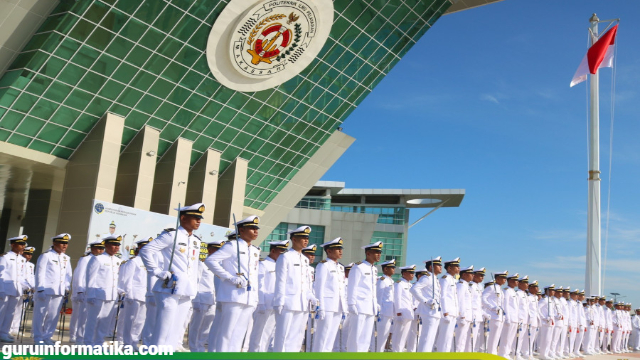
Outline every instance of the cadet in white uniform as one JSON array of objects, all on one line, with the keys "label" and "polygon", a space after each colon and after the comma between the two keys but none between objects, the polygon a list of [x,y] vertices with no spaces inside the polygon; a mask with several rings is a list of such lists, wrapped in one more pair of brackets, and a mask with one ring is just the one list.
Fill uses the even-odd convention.
[{"label": "cadet in white uniform", "polygon": [[[537,280],[528,284],[528,291],[523,301],[526,305],[526,308],[521,308],[528,313],[528,326],[525,330],[524,326],[521,333],[522,345],[522,357],[525,359],[532,360],[533,356],[533,347],[536,340],[539,328],[539,317],[538,298],[537,294],[539,290]],[[522,280],[521,284],[526,283]]]},{"label": "cadet in white uniform", "polygon": [[[391,325],[395,316],[394,301],[394,282],[391,276],[395,273],[396,263],[395,258],[380,264],[383,274],[383,276],[378,279],[376,287],[376,295],[380,310],[377,320],[377,338],[375,341],[372,337],[372,344],[371,348],[373,352],[384,352],[385,347],[391,331]],[[374,344],[378,346],[374,349]]]},{"label": "cadet in white uniform", "polygon": [[79,259],[75,269],[72,281],[72,298],[73,310],[70,322],[69,338],[71,343],[77,342],[84,343],[84,336],[87,317],[86,294],[86,282],[87,266],[91,258],[102,254],[105,248],[104,243],[101,238],[90,242],[90,252]]},{"label": "cadet in white uniform", "polygon": [[[189,344],[189,348],[191,352],[206,352],[205,344],[208,339],[209,334],[215,315],[216,306],[214,282],[214,275],[204,264],[205,257],[199,264],[199,275],[198,292],[196,296],[192,301],[193,311],[189,326],[189,334],[188,338]],[[222,240],[215,240],[207,243],[207,257],[210,256],[220,249],[226,242]]]},{"label": "cadet in white uniform", "polygon": [[119,296],[124,295],[124,290],[118,287],[119,274],[121,259],[115,256],[118,252],[122,240],[121,236],[110,235],[103,238],[105,245],[105,252],[97,256],[91,257],[87,265],[86,288],[87,318],[83,345],[102,345],[107,334],[116,330],[111,328],[112,320],[116,315]]},{"label": "cadet in white uniform", "polygon": [[438,336],[436,346],[438,352],[451,352],[456,322],[459,316],[459,310],[458,297],[456,283],[456,276],[460,271],[460,257],[453,260],[445,262],[445,270],[447,274],[443,275],[440,280],[441,294],[441,303],[443,316],[440,322]]},{"label": "cadet in white uniform", "polygon": [[555,293],[555,285],[550,285],[544,289],[545,293],[545,297],[538,301],[538,305],[540,313],[541,328],[540,331],[539,348],[540,358],[543,360],[548,360],[553,359],[553,351],[551,346],[557,314],[556,306],[553,300]]},{"label": "cadet in white uniform", "polygon": [[494,275],[495,281],[492,285],[485,288],[482,296],[483,306],[489,317],[487,344],[487,352],[492,354],[497,355],[497,348],[502,330],[505,317],[504,302],[504,295],[501,287],[507,281],[508,271],[500,272]]},{"label": "cadet in white uniform", "polygon": [[24,292],[30,289],[26,276],[26,259],[21,255],[27,244],[27,235],[20,236],[8,239],[12,250],[0,257],[0,280],[2,283],[0,286],[0,341],[10,343],[14,342],[15,338],[10,335],[11,328],[13,320],[18,304],[22,299]]},{"label": "cadet in white uniform", "polygon": [[[28,294],[26,291],[21,299],[17,302],[16,309],[12,323],[11,328],[10,335],[17,336],[20,329],[21,322],[22,318],[24,305],[28,302],[29,294],[32,293],[35,287],[35,265],[31,261],[34,250],[35,252],[35,247],[30,246],[26,246],[22,254],[26,261],[25,264],[25,277],[26,281],[29,286]],[[2,290],[2,285],[0,285],[0,293]]]},{"label": "cadet in white uniform", "polygon": [[426,262],[426,268],[430,273],[423,276],[412,286],[411,292],[419,302],[416,313],[420,316],[422,323],[422,328],[420,332],[417,348],[417,352],[432,352],[442,314],[442,310],[440,302],[441,294],[440,282],[436,279],[442,270],[442,262],[440,256]]},{"label": "cadet in white uniform", "polygon": [[518,279],[518,286],[515,290],[518,301],[518,325],[513,346],[513,352],[515,360],[523,360],[522,350],[529,324],[529,311],[528,290],[529,280],[527,275],[526,275]]},{"label": "cadet in white uniform", "polygon": [[[210,328],[207,343],[207,352],[215,352],[217,348],[218,331],[220,326],[221,316],[214,316],[213,321]],[[225,244],[230,240],[237,240],[237,235],[235,230],[230,230],[225,234],[226,240]],[[214,274],[214,287],[216,290],[220,288],[220,284],[221,280],[220,277]],[[216,297],[215,311],[216,315],[221,313],[221,304],[218,300],[218,297]],[[205,260],[205,266],[206,264],[206,258]]]},{"label": "cadet in white uniform", "polygon": [[471,325],[473,320],[473,291],[470,283],[473,278],[473,265],[460,270],[460,279],[456,285],[458,298],[459,314],[456,320],[457,324],[455,328],[455,348],[456,352],[465,352],[468,338],[470,334]]},{"label": "cadet in white uniform", "polygon": [[339,237],[320,246],[324,249],[327,259],[323,260],[317,265],[315,273],[314,291],[320,305],[318,312],[315,335],[312,350],[314,352],[331,352],[339,329],[341,320],[343,315],[347,310],[344,267],[339,261],[342,257],[344,240]]},{"label": "cadet in white uniform", "polygon": [[[409,290],[413,298],[413,305],[414,317],[412,321],[411,321],[409,333],[407,338],[406,351],[409,352],[416,352],[419,338],[421,332],[422,324],[422,318],[418,315],[417,310],[421,302],[413,296],[410,288]],[[425,269],[415,271],[415,281],[411,285],[415,284],[421,277],[425,276],[430,273]]]},{"label": "cadet in white uniform", "polygon": [[631,337],[630,345],[632,346],[634,351],[640,351],[640,309],[636,309],[635,311],[635,315],[631,317],[632,332]]},{"label": "cadet in white uniform", "polygon": [[347,294],[347,300],[349,312],[352,317],[349,327],[349,335],[347,343],[347,352],[365,352],[369,350],[376,315],[380,312],[380,307],[377,302],[376,291],[376,286],[377,270],[375,265],[380,259],[383,245],[382,240],[362,247],[365,251],[365,260],[356,262],[349,274],[349,282]]},{"label": "cadet in white uniform", "polygon": [[64,233],[52,237],[53,245],[49,250],[40,255],[37,261],[35,274],[36,280],[36,292],[34,298],[34,310],[32,324],[34,324],[32,330],[33,336],[36,344],[41,342],[47,345],[53,345],[55,342],[51,340],[57,323],[59,318],[63,301],[70,288],[72,276],[72,269],[69,256],[65,254],[71,235]]},{"label": "cadet in white uniform", "polygon": [[146,307],[147,275],[147,271],[139,255],[143,247],[153,240],[153,236],[146,236],[136,241],[135,256],[121,266],[119,277],[120,287],[125,294],[124,306],[121,310],[123,341],[125,345],[131,345],[136,350],[138,345],[146,318]]},{"label": "cadet in white uniform", "polygon": [[[314,289],[315,269],[312,265],[315,261],[317,246],[315,243],[302,249],[302,253],[308,260],[309,264],[307,267],[307,273],[309,290],[313,295],[317,299]],[[315,323],[319,317],[317,313],[319,303],[314,307],[309,309],[307,314],[306,335],[306,339],[305,352],[312,352],[312,346],[315,341],[314,332]],[[300,336],[299,342],[301,348],[304,338]]]},{"label": "cadet in white uniform", "polygon": [[575,345],[576,337],[578,329],[578,324],[579,320],[578,307],[582,305],[577,302],[579,290],[575,289],[569,293],[569,297],[571,297],[567,300],[568,310],[568,337],[567,341],[565,345],[565,352],[569,358],[573,358],[577,357],[575,353]]},{"label": "cadet in white uniform", "polygon": [[257,308],[253,315],[254,322],[250,338],[249,352],[267,352],[272,341],[275,331],[275,318],[273,306],[273,300],[275,288],[275,280],[276,262],[279,256],[288,250],[290,240],[269,242],[270,247],[268,256],[260,261],[258,278],[259,284],[259,298]]},{"label": "cadet in white uniform", "polygon": [[517,273],[507,277],[507,288],[503,290],[504,295],[503,306],[505,314],[505,318],[501,335],[499,355],[507,359],[511,359],[511,355],[519,324],[520,319],[519,314],[519,298],[515,291],[519,283],[519,274]]},{"label": "cadet in white uniform", "polygon": [[[178,209],[180,225],[176,230],[163,233],[144,247],[139,254],[148,272],[158,278],[153,288],[157,310],[157,320],[152,333],[151,345],[172,345],[175,351],[181,347],[184,334],[180,331],[176,331],[179,326],[180,330],[187,319],[191,301],[197,294],[199,257],[201,240],[192,233],[199,228],[205,208],[204,204],[200,203]],[[157,261],[156,254],[161,254],[162,262]]]},{"label": "cadet in white uniform", "polygon": [[582,357],[583,355],[580,351],[583,342],[587,324],[586,316],[585,312],[586,308],[583,304],[585,297],[584,289],[578,293],[577,303],[578,325],[576,335],[576,340],[574,346],[574,354],[578,357]]},{"label": "cadet in white uniform", "polygon": [[[219,250],[205,260],[205,264],[221,281],[216,289],[219,308],[218,317],[220,322],[216,322],[216,332],[210,332],[209,351],[224,352],[239,352],[246,335],[250,319],[258,303],[259,288],[258,271],[260,249],[250,243],[258,238],[258,226],[260,219],[254,215],[237,222],[238,234],[238,240],[230,240]],[[211,342],[212,333],[216,335],[215,348],[211,347]]]},{"label": "cadet in white uniform", "polygon": [[555,306],[557,314],[552,337],[551,344],[551,349],[550,356],[554,358],[558,358],[561,356],[561,352],[559,346],[565,324],[564,317],[564,309],[559,299],[561,298],[564,289],[561,287],[555,289],[554,297],[551,298],[552,305]]},{"label": "cadet in white uniform", "polygon": [[470,288],[472,293],[472,312],[471,333],[466,346],[466,352],[480,352],[484,351],[484,330],[483,332],[484,322],[482,304],[482,293],[484,289],[482,285],[486,271],[484,267],[473,271],[473,280],[470,284]]},{"label": "cadet in white uniform", "polygon": [[408,336],[410,332],[415,316],[414,305],[415,307],[415,299],[411,293],[412,281],[415,275],[416,265],[400,267],[401,275],[401,279],[395,283],[394,292],[394,311],[396,312],[394,320],[394,327],[392,333],[392,352],[403,352],[407,343]]},{"label": "cadet in white uniform", "polygon": [[[351,321],[351,315],[348,311],[348,304],[347,309],[343,314],[340,327],[335,341],[334,348],[333,352],[346,352],[349,334],[349,329]],[[344,289],[345,297],[348,292],[348,278],[350,271],[355,264],[352,262],[345,266],[344,267],[345,276],[344,283],[345,287]]]},{"label": "cadet in white uniform", "polygon": [[299,352],[301,348],[300,336],[304,331],[310,304],[315,309],[317,301],[310,289],[308,271],[309,261],[302,253],[302,249],[307,246],[311,230],[310,226],[303,226],[288,232],[292,245],[291,249],[278,257],[276,264],[276,280],[273,304],[275,312],[276,324],[274,342],[274,352]]}]

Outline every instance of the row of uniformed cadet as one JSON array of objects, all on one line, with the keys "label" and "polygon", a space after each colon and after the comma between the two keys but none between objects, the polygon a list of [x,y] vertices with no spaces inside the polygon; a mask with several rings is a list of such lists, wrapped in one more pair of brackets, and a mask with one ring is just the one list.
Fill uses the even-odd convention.
[{"label": "row of uniformed cadet", "polygon": [[[290,240],[269,243],[269,256],[260,261],[258,248],[251,244],[258,236],[259,217],[252,216],[237,223],[238,234],[230,234],[228,242],[209,242],[207,258],[199,262],[200,240],[192,233],[199,228],[204,204],[180,208],[180,227],[162,232],[156,239],[144,238],[137,243],[139,255],[122,265],[117,255],[121,238],[114,234],[91,244],[91,253],[79,260],[73,280],[73,314],[71,322],[71,340],[86,344],[100,344],[108,334],[130,345],[170,344],[180,351],[185,331],[189,327],[189,348],[193,351],[300,351],[306,338],[306,351],[384,351],[390,339],[392,351],[486,351],[508,358],[531,358],[536,343],[543,358],[560,358],[578,354],[582,345],[587,354],[605,350],[624,351],[635,326],[625,310],[610,311],[600,305],[582,307],[578,301],[584,294],[547,287],[548,298],[539,300],[537,282],[503,272],[495,275],[495,281],[481,286],[486,271],[472,267],[460,270],[460,258],[443,263],[446,274],[438,278],[443,269],[441,257],[427,261],[423,272],[410,265],[400,269],[401,280],[395,282],[390,279],[395,272],[394,259],[381,264],[383,276],[378,278],[376,264],[380,260],[383,244],[379,242],[363,247],[365,259],[346,267],[340,264],[344,242],[341,237],[322,245],[327,257],[314,269],[311,265],[317,248],[307,245],[311,228],[304,226],[289,232]],[[36,315],[34,335],[37,341],[50,343],[64,295],[70,286],[71,267],[64,251],[70,238],[67,233],[53,238],[55,245],[38,260],[36,275]],[[28,281],[20,282],[22,290],[28,290]]]}]

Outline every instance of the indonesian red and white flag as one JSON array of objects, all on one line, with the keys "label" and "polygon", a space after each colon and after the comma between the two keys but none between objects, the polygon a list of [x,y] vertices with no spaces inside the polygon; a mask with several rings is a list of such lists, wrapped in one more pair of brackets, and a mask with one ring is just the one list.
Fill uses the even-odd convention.
[{"label": "indonesian red and white flag", "polygon": [[613,63],[615,39],[618,27],[618,25],[615,25],[590,47],[579,66],[571,82],[570,87],[580,83],[586,81],[588,73],[595,74],[598,69],[606,67],[613,67]]}]

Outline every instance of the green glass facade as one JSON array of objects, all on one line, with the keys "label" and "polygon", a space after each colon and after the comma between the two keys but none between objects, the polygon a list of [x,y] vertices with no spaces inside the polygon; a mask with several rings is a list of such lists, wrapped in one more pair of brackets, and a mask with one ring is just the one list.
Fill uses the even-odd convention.
[{"label": "green glass facade", "polygon": [[338,0],[334,2],[335,14],[330,37],[317,58],[301,73],[289,81],[273,89],[250,93],[233,91],[219,84],[211,74],[206,61],[205,48],[211,27],[228,2],[221,0],[62,0],[28,43],[0,80],[0,140],[68,159],[105,112],[111,112],[125,117],[125,129],[122,141],[123,149],[144,125],[160,130],[159,157],[180,137],[193,141],[192,165],[209,147],[222,152],[221,172],[238,156],[250,161],[244,205],[263,210],[267,205],[365,97],[415,43],[452,4],[447,0]]}]

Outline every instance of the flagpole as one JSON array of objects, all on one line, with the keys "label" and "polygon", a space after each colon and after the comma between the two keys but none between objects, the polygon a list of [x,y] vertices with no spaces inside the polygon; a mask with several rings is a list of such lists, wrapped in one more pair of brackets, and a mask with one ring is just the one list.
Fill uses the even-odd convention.
[{"label": "flagpole", "polygon": [[[590,116],[589,167],[588,190],[588,218],[587,241],[586,268],[585,289],[588,294],[601,294],[601,232],[600,189],[599,152],[599,73],[597,69],[595,74],[590,74]],[[590,19],[591,41],[591,47],[598,39],[598,24],[599,20],[595,13]]]}]

